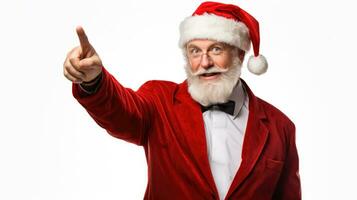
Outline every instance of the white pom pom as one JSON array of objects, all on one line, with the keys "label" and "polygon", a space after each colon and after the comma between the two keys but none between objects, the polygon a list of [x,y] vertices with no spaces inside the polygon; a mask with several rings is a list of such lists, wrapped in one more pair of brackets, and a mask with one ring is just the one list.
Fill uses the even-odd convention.
[{"label": "white pom pom", "polygon": [[248,64],[248,70],[252,73],[258,75],[260,75],[266,72],[268,68],[268,64],[266,58],[262,55],[260,55],[256,57],[253,55],[249,57]]}]

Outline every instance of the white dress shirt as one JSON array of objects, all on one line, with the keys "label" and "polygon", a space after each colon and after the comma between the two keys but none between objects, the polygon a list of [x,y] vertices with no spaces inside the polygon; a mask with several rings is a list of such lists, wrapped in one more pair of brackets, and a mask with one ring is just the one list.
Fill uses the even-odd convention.
[{"label": "white dress shirt", "polygon": [[245,90],[241,81],[239,80],[229,99],[235,102],[235,107],[233,116],[221,111],[212,109],[213,110],[208,110],[203,113],[207,145],[208,157],[212,174],[219,193],[220,199],[224,199],[227,193],[241,162],[241,155],[244,136],[248,119],[249,108],[248,106],[249,98]]}]

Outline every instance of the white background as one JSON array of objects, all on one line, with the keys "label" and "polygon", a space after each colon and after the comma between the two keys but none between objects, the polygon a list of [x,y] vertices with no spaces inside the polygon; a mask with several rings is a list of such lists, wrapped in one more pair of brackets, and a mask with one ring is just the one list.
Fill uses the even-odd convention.
[{"label": "white background", "polygon": [[[113,138],[97,125],[72,96],[70,82],[63,77],[62,67],[67,52],[79,44],[75,31],[76,25],[82,25],[107,68],[125,86],[135,89],[149,79],[161,79],[182,82],[185,78],[182,56],[177,44],[179,23],[193,12],[202,1],[182,0],[173,1],[161,0],[150,1],[138,0],[125,1],[93,0],[74,1],[66,0],[57,1],[41,0],[0,0],[0,85],[1,89],[0,108],[0,199],[66,200],[91,199],[143,199],[147,180],[145,155],[142,148]],[[238,0],[224,2],[238,4],[258,19],[261,30],[261,53],[267,57],[270,67],[267,74],[258,77],[250,74],[244,66],[242,75],[256,95],[278,107],[294,121],[297,127],[297,143],[299,152],[303,199],[357,199],[356,188],[357,119],[356,114],[356,59],[355,52],[357,29],[354,21],[357,17],[355,1],[297,0]]]}]

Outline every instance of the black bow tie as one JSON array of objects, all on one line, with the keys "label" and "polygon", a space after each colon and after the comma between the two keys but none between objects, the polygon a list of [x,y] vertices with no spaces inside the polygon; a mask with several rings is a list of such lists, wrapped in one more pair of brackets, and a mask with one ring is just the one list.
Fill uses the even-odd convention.
[{"label": "black bow tie", "polygon": [[208,106],[202,106],[201,104],[201,108],[202,112],[204,112],[211,109],[216,109],[224,112],[228,114],[233,115],[234,111],[235,103],[234,101],[229,101],[225,103],[215,104]]}]

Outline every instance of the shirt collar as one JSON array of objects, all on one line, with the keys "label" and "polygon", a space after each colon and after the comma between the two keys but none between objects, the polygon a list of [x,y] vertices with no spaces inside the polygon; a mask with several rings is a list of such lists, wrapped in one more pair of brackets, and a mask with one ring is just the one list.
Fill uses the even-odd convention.
[{"label": "shirt collar", "polygon": [[238,82],[234,88],[229,98],[227,99],[234,101],[235,103],[234,113],[233,114],[234,118],[236,118],[241,110],[244,104],[244,103],[246,96],[246,92],[244,90],[243,85],[241,80],[239,78]]}]

